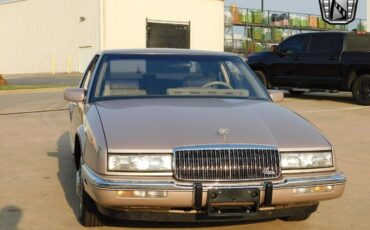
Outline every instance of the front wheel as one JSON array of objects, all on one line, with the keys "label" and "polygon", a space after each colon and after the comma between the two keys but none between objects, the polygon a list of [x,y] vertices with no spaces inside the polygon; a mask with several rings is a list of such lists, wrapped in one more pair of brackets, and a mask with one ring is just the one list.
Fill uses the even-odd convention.
[{"label": "front wheel", "polygon": [[86,227],[96,227],[103,226],[104,224],[105,219],[104,215],[99,212],[95,202],[88,194],[84,189],[83,182],[83,180],[81,176],[81,166],[80,169],[77,173],[77,180],[79,180],[77,184],[80,198],[79,209],[79,220],[82,225]]},{"label": "front wheel", "polygon": [[355,82],[352,88],[352,93],[353,97],[358,104],[369,106],[370,104],[370,77],[369,75],[365,75],[360,77],[355,81]]},{"label": "front wheel", "polygon": [[80,223],[84,226],[87,227],[95,227],[104,226],[104,216],[99,212],[95,203],[93,199],[84,191],[82,191],[81,204],[79,218]]}]

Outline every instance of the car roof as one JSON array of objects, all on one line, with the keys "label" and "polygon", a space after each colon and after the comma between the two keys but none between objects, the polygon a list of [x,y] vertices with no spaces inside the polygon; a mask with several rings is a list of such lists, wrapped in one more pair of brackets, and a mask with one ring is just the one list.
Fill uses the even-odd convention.
[{"label": "car roof", "polygon": [[99,53],[100,54],[142,54],[147,55],[145,54],[152,55],[150,54],[158,55],[162,55],[160,54],[167,55],[195,55],[216,56],[238,56],[235,54],[225,52],[207,51],[196,50],[184,49],[180,49],[158,48],[148,48],[146,49],[118,49],[104,50]]},{"label": "car roof", "polygon": [[[355,35],[359,32],[351,31],[323,31],[319,32],[310,32],[298,34],[295,35],[304,35],[319,34],[338,34],[351,35],[351,34]],[[361,34],[370,34],[370,33],[362,33],[361,31]]]}]

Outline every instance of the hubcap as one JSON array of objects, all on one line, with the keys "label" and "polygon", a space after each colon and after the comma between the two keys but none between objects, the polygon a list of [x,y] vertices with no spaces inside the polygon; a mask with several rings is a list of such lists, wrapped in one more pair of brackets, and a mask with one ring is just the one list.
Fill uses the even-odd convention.
[{"label": "hubcap", "polygon": [[361,98],[365,100],[369,100],[370,98],[370,82],[368,81],[366,81],[362,83],[359,89],[358,93]]},{"label": "hubcap", "polygon": [[77,193],[79,196],[79,216],[83,215],[82,214],[83,202],[83,187],[81,173],[81,169],[77,171],[76,176],[76,187]]},{"label": "hubcap", "polygon": [[78,188],[79,194],[78,194],[80,198],[79,209],[79,215],[82,216],[82,212],[83,200],[82,195],[83,197],[83,187],[81,174],[81,170],[82,169],[78,170],[77,174],[79,178],[77,179],[79,179]]},{"label": "hubcap", "polygon": [[80,157],[80,165],[78,172],[77,170],[76,181],[76,189],[78,190],[79,200],[79,216],[82,217],[83,209],[83,194],[84,190],[83,186],[82,169],[82,161],[83,159],[81,155]]}]

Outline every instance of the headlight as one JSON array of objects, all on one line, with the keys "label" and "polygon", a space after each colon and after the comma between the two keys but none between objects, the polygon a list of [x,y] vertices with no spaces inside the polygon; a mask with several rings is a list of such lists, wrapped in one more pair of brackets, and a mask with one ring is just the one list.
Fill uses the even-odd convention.
[{"label": "headlight", "polygon": [[108,170],[113,171],[124,171],[129,172],[146,171],[150,172],[163,171],[171,171],[172,158],[171,155],[164,155],[142,154],[138,154],[116,155],[108,155]]},{"label": "headlight", "polygon": [[325,168],[332,167],[333,165],[333,157],[332,152],[306,152],[302,153],[281,153],[281,159],[282,169],[306,169]]}]

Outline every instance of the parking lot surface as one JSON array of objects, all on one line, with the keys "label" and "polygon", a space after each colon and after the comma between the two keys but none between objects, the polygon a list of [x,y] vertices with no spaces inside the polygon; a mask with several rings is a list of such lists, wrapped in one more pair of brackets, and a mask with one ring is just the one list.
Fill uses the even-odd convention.
[{"label": "parking lot surface", "polygon": [[[62,99],[62,89],[54,90],[42,90],[21,91],[13,92],[0,92],[0,229],[83,229],[77,221],[78,200],[75,190],[74,179],[75,173],[67,135],[69,124],[66,104]],[[202,229],[285,229],[370,229],[370,202],[368,198],[370,191],[370,164],[370,107],[365,107],[354,104],[349,94],[340,94],[312,94],[304,95],[298,98],[287,98],[281,105],[290,108],[309,120],[326,134],[335,147],[338,167],[346,174],[348,180],[346,190],[342,198],[337,200],[322,202],[317,213],[313,214],[309,220],[302,222],[285,222],[278,220],[254,223],[195,224],[191,223],[156,223],[113,221],[106,227],[95,229],[138,229],[142,228],[159,229],[197,228]]]},{"label": "parking lot surface", "polygon": [[7,81],[9,85],[30,85],[28,86],[37,85],[41,85],[45,86],[49,85],[58,86],[58,85],[65,86],[76,86],[80,82],[82,74],[78,73],[65,74],[61,74],[56,74],[21,74],[5,75],[4,77]]}]

